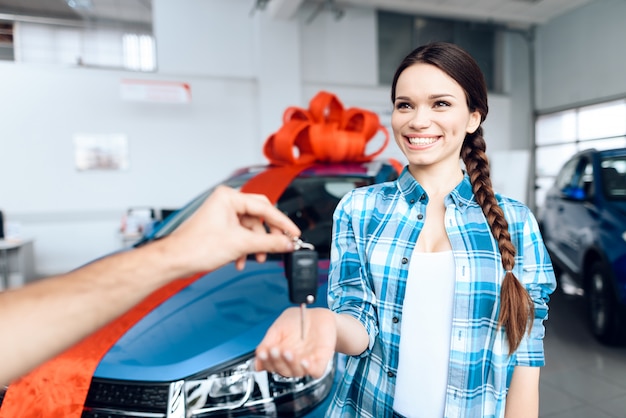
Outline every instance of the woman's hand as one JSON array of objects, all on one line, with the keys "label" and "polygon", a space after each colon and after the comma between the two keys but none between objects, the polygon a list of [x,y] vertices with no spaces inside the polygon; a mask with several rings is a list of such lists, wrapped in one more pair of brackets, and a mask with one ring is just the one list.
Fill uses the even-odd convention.
[{"label": "woman's hand", "polygon": [[287,377],[301,377],[307,375],[317,378],[321,377],[335,352],[337,335],[336,314],[325,308],[314,308],[305,310],[304,328],[304,338],[302,338],[301,321],[301,312],[299,307],[293,307],[284,311],[268,330],[262,342],[257,346],[255,364],[256,370],[266,370],[278,373]]}]

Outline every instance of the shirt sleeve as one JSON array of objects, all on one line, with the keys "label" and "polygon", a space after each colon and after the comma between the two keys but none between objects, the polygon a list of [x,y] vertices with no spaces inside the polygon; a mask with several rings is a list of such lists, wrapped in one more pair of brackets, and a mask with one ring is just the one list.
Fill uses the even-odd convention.
[{"label": "shirt sleeve", "polygon": [[556,280],[552,264],[539,230],[537,222],[530,209],[523,228],[521,261],[522,267],[520,280],[528,292],[534,304],[534,318],[532,322],[532,328],[526,334],[516,352],[516,365],[524,366],[539,367],[545,364],[543,341],[545,333],[544,321],[548,318],[548,304],[551,294],[556,288]]},{"label": "shirt sleeve", "polygon": [[[360,226],[364,223],[365,214],[358,210],[356,214],[352,211],[354,207],[364,207],[364,205],[357,205],[353,202],[361,197],[356,197],[353,191],[342,198],[335,211],[333,218],[333,232],[329,273],[328,307],[336,313],[350,315],[362,323],[369,336],[369,347],[360,356],[367,355],[372,348],[378,334],[378,321],[376,311],[376,297],[367,279],[365,256],[365,243],[366,237],[362,235]],[[355,232],[355,223],[357,227]]]}]

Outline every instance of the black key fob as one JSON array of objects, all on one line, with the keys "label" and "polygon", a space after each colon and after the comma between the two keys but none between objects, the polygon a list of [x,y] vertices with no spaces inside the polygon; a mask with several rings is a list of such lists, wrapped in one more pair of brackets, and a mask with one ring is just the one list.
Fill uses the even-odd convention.
[{"label": "black key fob", "polygon": [[317,296],[318,278],[318,255],[313,246],[307,243],[297,242],[295,251],[285,254],[285,275],[288,281],[289,293],[289,298],[292,303],[299,304],[305,303],[310,304],[314,302]]}]

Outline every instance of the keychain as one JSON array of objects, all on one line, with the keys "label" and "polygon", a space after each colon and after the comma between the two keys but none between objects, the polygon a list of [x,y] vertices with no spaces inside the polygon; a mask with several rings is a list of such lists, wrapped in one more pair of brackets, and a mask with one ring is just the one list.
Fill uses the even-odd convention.
[{"label": "keychain", "polygon": [[289,298],[292,303],[299,304],[301,309],[301,338],[304,339],[305,317],[306,305],[314,303],[317,295],[318,275],[318,255],[313,245],[305,242],[298,238],[294,238],[294,251],[290,253],[285,254],[285,275],[288,281],[289,293]]}]

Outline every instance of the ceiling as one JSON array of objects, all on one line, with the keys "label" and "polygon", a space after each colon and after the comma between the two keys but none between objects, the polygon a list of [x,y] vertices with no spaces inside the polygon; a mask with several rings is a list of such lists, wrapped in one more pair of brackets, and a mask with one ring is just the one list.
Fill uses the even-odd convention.
[{"label": "ceiling", "polygon": [[269,0],[268,8],[293,8],[292,3],[314,2],[327,9],[342,8],[347,14],[351,6],[368,7],[382,10],[434,17],[451,18],[497,23],[516,26],[527,26],[546,23],[553,18],[575,9],[583,5],[598,0]]},{"label": "ceiling", "polygon": [[[304,3],[315,3],[319,12],[323,13],[325,9],[349,13],[351,7],[369,7],[377,9],[438,17],[459,18],[512,25],[524,25],[543,24],[556,17],[595,0],[249,0],[253,4],[259,5],[259,9],[268,9],[273,18],[291,18]],[[152,17],[152,0],[0,0],[0,19],[9,20],[17,15],[17,19],[40,18],[79,21],[84,20],[95,20],[150,24]]]}]

